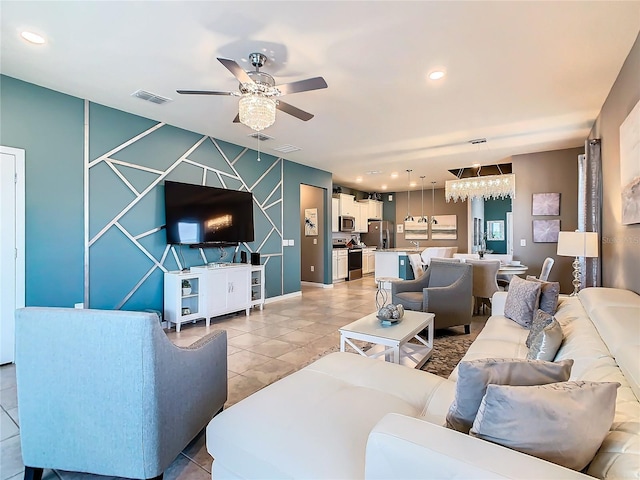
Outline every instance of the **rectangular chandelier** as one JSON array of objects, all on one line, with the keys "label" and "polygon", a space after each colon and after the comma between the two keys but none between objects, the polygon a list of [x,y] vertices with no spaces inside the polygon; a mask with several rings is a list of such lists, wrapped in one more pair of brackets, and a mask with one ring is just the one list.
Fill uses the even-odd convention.
[{"label": "rectangular chandelier", "polygon": [[455,202],[469,198],[481,198],[486,199],[495,198],[499,198],[503,199],[508,197],[515,198],[515,174],[503,174],[501,175],[496,175],[477,177],[473,177],[446,181],[445,188],[445,198],[448,203],[451,199]]}]

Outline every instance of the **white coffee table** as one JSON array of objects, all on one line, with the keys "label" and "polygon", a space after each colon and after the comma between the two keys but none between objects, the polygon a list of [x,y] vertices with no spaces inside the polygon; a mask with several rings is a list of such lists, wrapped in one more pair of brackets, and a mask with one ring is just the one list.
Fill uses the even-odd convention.
[{"label": "white coffee table", "polygon": [[[374,312],[339,329],[340,335],[340,351],[345,352],[347,345],[361,355],[373,358],[384,358],[384,360],[416,368],[420,368],[431,356],[433,345],[433,324],[434,314],[414,311],[405,311],[402,321],[392,326],[383,326]],[[376,344],[365,352],[352,341],[359,340]],[[427,341],[417,334],[427,328]],[[417,339],[419,343],[408,343],[411,338]]]}]

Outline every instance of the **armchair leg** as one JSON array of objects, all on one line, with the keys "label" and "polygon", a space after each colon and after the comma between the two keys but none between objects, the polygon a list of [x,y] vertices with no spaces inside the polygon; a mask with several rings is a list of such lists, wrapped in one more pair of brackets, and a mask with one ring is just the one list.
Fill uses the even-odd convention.
[{"label": "armchair leg", "polygon": [[41,468],[25,466],[24,476],[24,480],[41,480],[43,475],[43,468]]},{"label": "armchair leg", "polygon": [[464,325],[464,328],[465,334],[470,334],[470,324],[466,324],[468,325]]}]

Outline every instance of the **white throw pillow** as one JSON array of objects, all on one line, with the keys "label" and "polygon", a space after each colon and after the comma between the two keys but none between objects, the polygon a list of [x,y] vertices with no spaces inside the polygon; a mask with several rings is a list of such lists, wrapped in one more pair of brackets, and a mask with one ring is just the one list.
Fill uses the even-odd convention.
[{"label": "white throw pillow", "polygon": [[531,360],[538,360],[553,361],[563,341],[563,334],[561,326],[556,319],[552,317],[552,321],[536,334],[531,342],[530,349],[526,357]]},{"label": "white throw pillow", "polygon": [[621,384],[614,382],[597,382],[574,381],[536,386],[519,386],[489,385],[469,434],[578,471],[586,467],[592,460],[610,429],[614,418],[617,389]]}]

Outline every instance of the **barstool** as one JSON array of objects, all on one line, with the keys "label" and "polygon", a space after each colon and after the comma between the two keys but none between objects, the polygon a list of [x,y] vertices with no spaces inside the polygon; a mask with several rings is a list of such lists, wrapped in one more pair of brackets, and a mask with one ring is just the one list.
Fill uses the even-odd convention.
[{"label": "barstool", "polygon": [[385,289],[384,284],[389,283],[395,281],[399,281],[403,279],[396,277],[379,277],[375,279],[377,286],[377,290],[375,299],[376,301],[376,308],[379,309],[386,304],[389,299],[389,292]]}]

